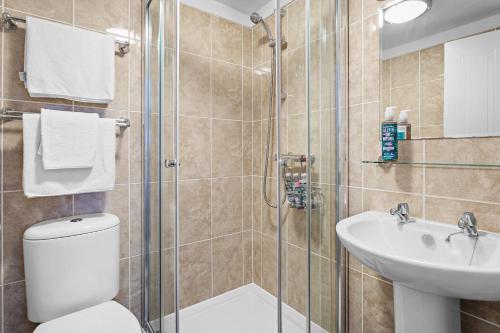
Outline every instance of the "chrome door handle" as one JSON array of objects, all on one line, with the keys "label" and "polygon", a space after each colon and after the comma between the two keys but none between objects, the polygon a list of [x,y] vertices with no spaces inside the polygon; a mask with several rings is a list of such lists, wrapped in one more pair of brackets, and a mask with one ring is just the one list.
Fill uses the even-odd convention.
[{"label": "chrome door handle", "polygon": [[165,160],[165,167],[167,168],[171,168],[177,166],[177,161],[172,159],[173,160]]}]

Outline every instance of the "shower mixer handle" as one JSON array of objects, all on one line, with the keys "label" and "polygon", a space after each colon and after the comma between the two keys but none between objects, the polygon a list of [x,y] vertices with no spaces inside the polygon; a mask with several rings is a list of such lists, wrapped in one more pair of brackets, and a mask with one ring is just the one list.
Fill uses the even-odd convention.
[{"label": "shower mixer handle", "polygon": [[176,162],[178,161],[174,159],[168,159],[170,160],[165,160],[164,164],[166,168],[172,168],[178,166],[180,166],[180,163]]}]

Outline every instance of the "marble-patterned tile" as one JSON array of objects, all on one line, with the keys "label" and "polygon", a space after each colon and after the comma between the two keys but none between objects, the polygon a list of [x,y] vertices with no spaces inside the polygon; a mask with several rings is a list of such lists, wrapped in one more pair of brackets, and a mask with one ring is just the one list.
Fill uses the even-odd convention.
[{"label": "marble-patterned tile", "polygon": [[130,256],[129,249],[129,185],[116,185],[114,191],[104,192],[88,193],[75,195],[74,202],[75,215],[99,213],[108,213],[116,215],[120,221],[120,258],[125,258]]},{"label": "marble-patterned tile", "polygon": [[24,279],[23,245],[23,232],[33,224],[47,220],[72,215],[72,200],[71,196],[48,197],[42,198],[29,199],[21,192],[5,192],[3,195],[4,204],[3,225],[3,269],[4,283],[10,283],[22,280]]},{"label": "marble-patterned tile", "polygon": [[212,237],[216,237],[230,234],[242,231],[242,177],[232,177],[230,178],[221,178],[213,179],[212,184],[212,209],[213,215],[212,222]]},{"label": "marble-patterned tile", "polygon": [[[87,28],[116,34],[117,32],[124,37],[128,39],[129,19],[129,1],[125,0],[112,0],[108,1],[90,0],[74,0],[74,9],[75,25]],[[95,14],[99,12],[99,16]]]},{"label": "marble-patterned tile", "polygon": [[199,302],[209,298],[212,296],[212,276],[211,241],[204,241],[180,247],[180,299],[181,307],[185,307]]},{"label": "marble-patterned tile", "polygon": [[211,180],[186,180],[180,182],[180,210],[179,214],[180,224],[180,243],[185,244],[209,239],[211,236],[210,232],[211,230]]},{"label": "marble-patterned tile", "polygon": [[33,332],[37,325],[28,320],[27,315],[27,310],[25,288],[25,282],[16,282],[18,283],[8,284],[3,287],[3,331],[11,333],[26,333]]},{"label": "marble-patterned tile", "polygon": [[392,285],[370,277],[364,276],[363,281],[363,332],[368,333],[390,333],[394,332],[394,316],[393,293]]},{"label": "marble-patterned tile", "polygon": [[240,25],[219,17],[214,16],[211,20],[213,36],[217,36],[212,41],[212,58],[220,59],[235,64],[242,65],[243,33],[243,27]]},{"label": "marble-patterned tile", "polygon": [[213,296],[215,296],[239,287],[243,285],[243,244],[242,233],[238,233],[236,234],[217,238],[213,240],[213,267],[214,285]]}]

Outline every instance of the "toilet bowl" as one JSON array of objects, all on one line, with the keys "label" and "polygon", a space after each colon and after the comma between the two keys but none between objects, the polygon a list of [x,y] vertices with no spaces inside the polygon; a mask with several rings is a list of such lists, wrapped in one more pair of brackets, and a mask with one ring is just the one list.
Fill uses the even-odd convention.
[{"label": "toilet bowl", "polygon": [[37,223],[26,230],[23,237],[24,261],[28,320],[40,324],[33,333],[89,333],[142,333],[141,327],[135,316],[126,308],[112,300],[119,292],[120,220],[113,214],[91,214],[57,219]]}]

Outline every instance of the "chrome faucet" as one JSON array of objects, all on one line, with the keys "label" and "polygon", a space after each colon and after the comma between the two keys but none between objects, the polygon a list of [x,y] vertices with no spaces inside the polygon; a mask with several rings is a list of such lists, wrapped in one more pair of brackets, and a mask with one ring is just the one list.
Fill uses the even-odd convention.
[{"label": "chrome faucet", "polygon": [[477,229],[477,220],[473,213],[471,212],[464,212],[458,223],[458,227],[463,230],[450,234],[446,239],[446,241],[449,242],[451,237],[458,234],[466,234],[470,237],[477,238],[479,235]]},{"label": "chrome faucet", "polygon": [[415,219],[410,217],[410,211],[408,203],[398,203],[397,208],[398,209],[391,209],[390,212],[391,215],[396,215],[398,218],[398,222],[401,223],[412,223],[417,221]]}]

